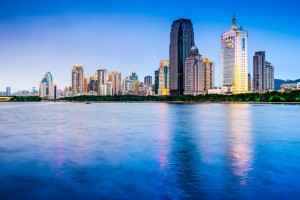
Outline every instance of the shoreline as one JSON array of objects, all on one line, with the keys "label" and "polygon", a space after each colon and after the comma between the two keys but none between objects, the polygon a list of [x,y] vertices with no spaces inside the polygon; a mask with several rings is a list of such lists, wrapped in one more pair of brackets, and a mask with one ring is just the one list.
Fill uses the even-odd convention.
[{"label": "shoreline", "polygon": [[67,103],[81,103],[85,104],[86,102],[95,103],[157,103],[176,104],[283,104],[300,105],[300,102],[245,102],[231,101],[225,102],[219,101],[221,102],[215,101],[216,102],[209,101],[205,102],[189,101],[67,101],[63,100],[53,101],[41,100],[43,101],[0,101],[0,103],[41,103],[39,102],[48,103],[62,103],[60,102]]}]

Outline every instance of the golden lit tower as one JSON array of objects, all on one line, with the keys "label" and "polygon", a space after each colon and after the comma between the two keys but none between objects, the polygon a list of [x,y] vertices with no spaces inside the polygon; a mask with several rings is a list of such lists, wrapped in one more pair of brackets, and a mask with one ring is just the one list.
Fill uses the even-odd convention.
[{"label": "golden lit tower", "polygon": [[227,88],[228,93],[248,93],[248,32],[241,27],[237,28],[236,24],[236,20],[235,15],[232,20],[232,25],[231,29],[222,34],[221,39],[222,46],[221,63],[221,81],[222,87]]}]

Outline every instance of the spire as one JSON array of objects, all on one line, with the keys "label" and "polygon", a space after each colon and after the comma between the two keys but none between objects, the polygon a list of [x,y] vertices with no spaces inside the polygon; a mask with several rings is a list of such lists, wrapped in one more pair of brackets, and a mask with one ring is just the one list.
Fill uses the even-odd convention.
[{"label": "spire", "polygon": [[232,23],[232,29],[236,29],[237,28],[236,24],[236,20],[235,11],[233,16]]}]

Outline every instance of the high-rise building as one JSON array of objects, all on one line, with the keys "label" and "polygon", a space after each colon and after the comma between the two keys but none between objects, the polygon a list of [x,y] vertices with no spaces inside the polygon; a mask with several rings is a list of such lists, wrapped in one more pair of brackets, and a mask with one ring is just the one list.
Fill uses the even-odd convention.
[{"label": "high-rise building", "polygon": [[154,93],[157,94],[158,94],[159,84],[159,70],[155,70],[155,77],[154,75],[155,79],[154,88]]},{"label": "high-rise building", "polygon": [[204,92],[204,68],[202,60],[202,55],[199,54],[197,47],[193,46],[191,49],[189,54],[185,62],[185,79],[184,77],[185,83],[184,94],[187,95],[196,95],[203,94]]},{"label": "high-rise building", "polygon": [[133,90],[132,87],[133,87],[132,84],[132,80],[128,77],[127,77],[123,80],[122,87],[122,94],[131,94],[132,90]]},{"label": "high-rise building", "polygon": [[90,95],[96,95],[98,90],[98,75],[99,74],[95,73],[91,75],[89,81],[88,87],[88,91]]},{"label": "high-rise building", "polygon": [[252,74],[248,73],[248,90],[249,92],[252,91],[252,80],[251,75]]},{"label": "high-rise building", "polygon": [[6,96],[11,96],[11,88],[10,87],[6,87]]},{"label": "high-rise building", "polygon": [[258,51],[260,52],[255,52],[255,54],[253,57],[253,91],[256,92],[263,92],[265,89],[265,62],[266,64],[265,57],[265,52],[263,51]]},{"label": "high-rise building", "polygon": [[193,26],[191,20],[187,19],[179,19],[174,21],[171,28],[170,39],[170,95],[184,95],[184,86],[185,80],[184,82],[185,61],[189,53],[192,46],[194,46],[194,37]]},{"label": "high-rise building", "polygon": [[158,95],[169,95],[170,93],[170,83],[169,78],[170,80],[169,65],[169,61],[167,60],[162,60],[160,61],[159,72],[158,89]]},{"label": "high-rise building", "polygon": [[236,24],[236,20],[235,15],[232,20],[232,25],[231,29],[222,34],[221,39],[222,46],[221,63],[221,79],[222,87],[228,88],[227,93],[246,93],[248,90],[248,32],[241,27],[237,28]]},{"label": "high-rise building", "polygon": [[266,66],[265,75],[265,90],[268,91],[274,91],[275,87],[274,89],[274,67],[271,65],[272,64],[266,61],[265,66]]},{"label": "high-rise building", "polygon": [[253,91],[255,92],[259,92],[274,91],[274,69],[271,63],[267,62],[265,58],[266,58],[265,52],[263,51],[258,51],[260,52],[255,52],[255,54],[253,57]]},{"label": "high-rise building", "polygon": [[207,93],[209,89],[214,89],[215,85],[215,66],[214,62],[213,62],[207,58],[203,58],[202,60],[204,68],[204,91]]},{"label": "high-rise building", "polygon": [[121,73],[117,72],[113,72],[109,73],[109,80],[112,84],[112,95],[120,95],[121,93],[121,85],[122,81],[121,77]]},{"label": "high-rise building", "polygon": [[73,66],[72,73],[72,92],[73,96],[83,95],[83,69],[82,65],[78,64],[77,64]]},{"label": "high-rise building", "polygon": [[106,83],[108,78],[107,75],[107,70],[105,69],[99,69],[98,71],[97,69],[98,79],[98,86],[97,93],[98,95],[102,95],[105,93],[100,90],[104,87],[102,85]]},{"label": "high-rise building", "polygon": [[84,75],[83,78],[83,93],[85,93],[86,94],[88,90],[88,85],[87,76]]},{"label": "high-rise building", "polygon": [[41,98],[50,99],[54,99],[54,87],[52,75],[49,71],[46,71],[46,72],[41,82],[40,83],[39,93]]},{"label": "high-rise building", "polygon": [[152,76],[146,76],[144,79],[144,84],[147,86],[151,86],[152,84]]},{"label": "high-rise building", "polygon": [[133,93],[134,91],[136,95],[137,93],[140,89],[140,81],[138,79],[138,75],[133,71],[129,78],[130,78],[131,81],[132,79],[132,87]]}]

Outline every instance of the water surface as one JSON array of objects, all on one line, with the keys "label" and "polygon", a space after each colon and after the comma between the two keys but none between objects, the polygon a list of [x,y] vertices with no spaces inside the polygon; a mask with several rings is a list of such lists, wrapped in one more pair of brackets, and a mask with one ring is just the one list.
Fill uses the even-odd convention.
[{"label": "water surface", "polygon": [[239,104],[177,104],[155,103],[95,103],[88,105],[81,103],[0,103],[0,200],[13,199],[255,199],[300,199],[300,129],[299,125],[300,113],[300,105],[261,105]]}]

